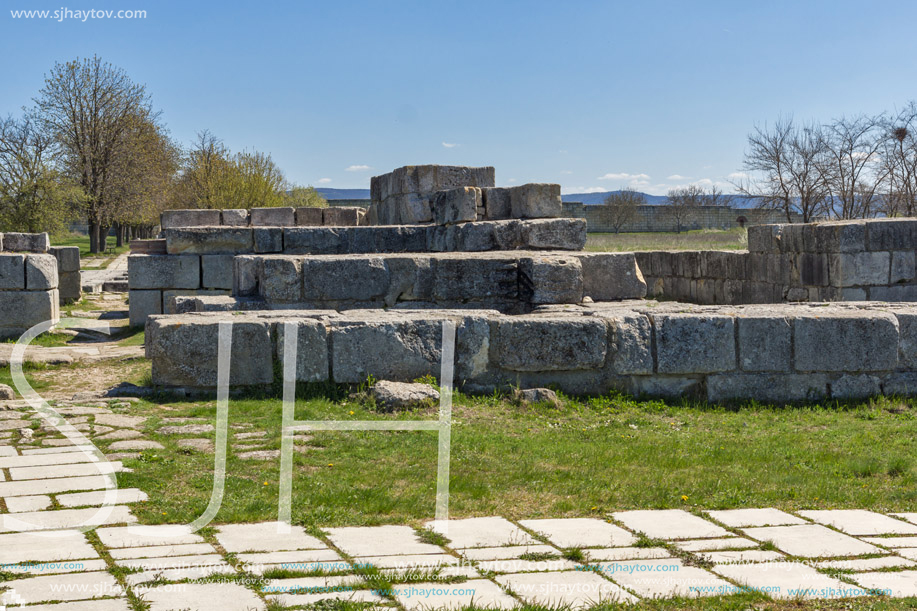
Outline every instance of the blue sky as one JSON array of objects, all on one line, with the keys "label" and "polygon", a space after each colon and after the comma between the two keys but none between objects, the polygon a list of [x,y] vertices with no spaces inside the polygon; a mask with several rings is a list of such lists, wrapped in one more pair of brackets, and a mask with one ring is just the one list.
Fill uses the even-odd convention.
[{"label": "blue sky", "polygon": [[[146,84],[174,137],[186,146],[200,129],[209,129],[233,149],[255,149],[271,153],[293,182],[331,187],[368,189],[369,177],[402,165],[426,163],[496,166],[497,183],[558,182],[566,192],[615,189],[627,184],[660,195],[673,186],[699,181],[726,182],[741,166],[746,136],[753,126],[789,114],[802,121],[894,109],[917,97],[916,2],[596,2],[480,1],[267,2],[106,0],[4,0],[1,14],[0,114],[16,113],[34,97],[53,62],[97,54]],[[146,19],[31,20],[11,18],[10,9],[145,9]]]}]

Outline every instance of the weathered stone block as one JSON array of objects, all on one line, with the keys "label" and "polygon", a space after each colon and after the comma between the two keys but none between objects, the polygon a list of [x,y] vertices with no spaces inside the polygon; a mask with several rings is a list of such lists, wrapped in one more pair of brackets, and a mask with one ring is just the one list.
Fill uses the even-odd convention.
[{"label": "weathered stone block", "polygon": [[81,299],[82,295],[81,275],[79,271],[74,272],[64,272],[59,274],[58,287],[61,303],[62,304],[72,303]]},{"label": "weathered stone block", "polygon": [[583,295],[591,297],[594,301],[608,301],[626,299],[641,299],[646,296],[647,288],[646,282],[637,264],[633,253],[592,253],[576,255],[582,265],[583,285]]},{"label": "weathered stone block", "polygon": [[284,231],[283,227],[277,226],[268,227],[262,226],[253,228],[254,251],[257,253],[278,253],[283,252],[283,237]]},{"label": "weathered stone block", "polygon": [[431,201],[432,194],[409,193],[389,196],[382,204],[382,209],[385,213],[383,224],[409,224],[427,223],[433,220]]},{"label": "weathered stone block", "polygon": [[131,327],[145,326],[148,316],[162,314],[162,291],[158,290],[129,290],[129,323]]},{"label": "weathered stone block", "polygon": [[541,250],[562,250],[581,251],[585,246],[587,235],[586,221],[581,219],[538,219],[524,222],[518,225],[521,230],[521,248]]},{"label": "weathered stone block", "polygon": [[890,273],[890,252],[858,252],[860,253],[836,254],[830,256],[829,263],[831,287],[843,287],[869,285],[883,285],[888,284]]},{"label": "weathered stone block", "polygon": [[73,247],[52,247],[49,252],[57,258],[58,268],[59,272],[78,272],[80,269],[80,248],[75,246]]},{"label": "weathered stone block", "polygon": [[259,282],[260,296],[270,303],[298,302],[302,300],[302,264],[300,260],[292,257],[265,257],[262,261]]},{"label": "weathered stone block", "polygon": [[781,315],[750,314],[737,317],[738,347],[739,367],[746,371],[773,372],[792,371],[792,321]]},{"label": "weathered stone block", "polygon": [[817,371],[836,372],[886,371],[896,369],[899,335],[898,322],[894,315],[875,311],[860,313],[849,313],[826,311],[814,316],[799,316],[794,322],[795,356],[795,369],[800,372]]},{"label": "weathered stone block", "polygon": [[808,230],[804,235],[806,251],[816,253],[837,253],[860,252],[865,251],[866,237],[866,221],[839,221],[834,222],[803,225]]},{"label": "weathered stone block", "polygon": [[233,289],[233,255],[201,255],[202,279],[202,287],[212,289]]},{"label": "weathered stone block", "polygon": [[807,286],[827,286],[829,283],[829,275],[828,256],[824,254],[810,253],[804,253],[797,256],[797,265],[801,283]]},{"label": "weathered stone block", "polygon": [[250,224],[254,227],[287,227],[296,225],[294,209],[291,207],[271,207],[269,208],[253,208],[250,212]]},{"label": "weathered stone block", "polygon": [[34,325],[49,321],[56,323],[59,319],[59,295],[56,289],[42,291],[0,290],[0,339],[17,339],[23,333]]},{"label": "weathered stone block", "polygon": [[874,219],[867,222],[865,246],[867,250],[876,251],[914,250],[917,246],[917,219]]},{"label": "weathered stone block", "polygon": [[237,256],[233,258],[233,281],[232,294],[237,297],[249,297],[259,295],[260,291],[260,281],[262,273],[263,257],[247,256]]},{"label": "weathered stone block", "polygon": [[917,373],[913,372],[895,372],[886,376],[883,382],[883,390],[885,395],[890,396],[913,396],[917,395]]},{"label": "weathered stone block", "polygon": [[721,315],[693,314],[659,314],[653,316],[657,350],[657,372],[678,374],[687,373],[710,373],[728,371],[736,369],[734,322],[732,317]]},{"label": "weathered stone block", "polygon": [[581,303],[583,295],[583,269],[578,259],[574,257],[526,257],[519,260],[520,297],[532,304],[548,304]]},{"label": "weathered stone block", "polygon": [[35,290],[48,290],[57,288],[58,284],[58,275],[57,260],[53,255],[47,254],[28,254],[25,258],[26,289],[30,291]]},{"label": "weathered stone block", "polygon": [[[192,322],[185,317],[181,321],[165,317],[153,317],[149,319],[146,330],[147,356],[153,360],[152,377],[154,385],[212,388],[217,385],[219,334],[219,318],[204,316]],[[229,381],[231,386],[270,384],[273,380],[273,352],[270,323],[246,319],[240,316],[227,319],[232,323],[231,336]]]},{"label": "weathered stone block", "polygon": [[903,302],[912,302],[917,301],[917,285],[913,284],[905,285],[881,286],[874,286],[869,288],[869,300],[874,301]]},{"label": "weathered stone block", "polygon": [[432,266],[429,258],[417,256],[407,256],[385,257],[385,263],[389,276],[388,285],[384,298],[385,305],[391,307],[399,302],[412,301],[432,301]]},{"label": "weathered stone block", "polygon": [[196,289],[192,290],[180,289],[170,289],[162,291],[162,314],[175,314],[182,313],[178,304],[184,299],[191,297],[225,297],[229,296],[230,291],[217,289]]},{"label": "weathered stone block", "polygon": [[161,228],[164,230],[174,228],[212,226],[221,226],[221,210],[188,209],[186,210],[168,210],[161,213]]},{"label": "weathered stone block", "polygon": [[866,290],[861,288],[843,288],[841,291],[841,301],[866,301],[868,297]]},{"label": "weathered stone block", "polygon": [[283,228],[284,235],[283,240],[285,254],[312,254],[316,255],[333,254],[343,254],[347,252],[348,240],[344,237],[340,228],[300,227],[302,228]]},{"label": "weathered stone block", "polygon": [[300,320],[287,323],[281,323],[277,325],[277,360],[285,367],[286,338],[289,325],[297,340],[295,366],[295,379],[299,382],[317,382],[329,380],[329,353],[327,341],[327,330],[323,322],[312,320]]},{"label": "weathered stone block", "polygon": [[249,226],[250,224],[249,211],[245,209],[225,209],[221,211],[221,222],[223,226],[242,227]]},{"label": "weathered stone block", "polygon": [[158,289],[167,288],[196,289],[200,287],[200,257],[196,255],[130,255],[128,259],[128,267],[129,285],[132,290],[139,289]]},{"label": "weathered stone block", "polygon": [[762,253],[771,254],[779,252],[779,247],[777,243],[777,236],[779,233],[779,225],[757,225],[749,227],[747,231],[748,249],[750,253]]},{"label": "weathered stone block", "polygon": [[394,320],[381,317],[376,321],[332,321],[330,332],[332,360],[332,374],[336,383],[363,383],[370,374],[377,379],[408,382],[427,375],[439,376],[440,370],[442,331],[442,322],[434,320]]},{"label": "weathered stone block", "polygon": [[361,225],[361,218],[365,213],[364,209],[357,207],[329,207],[323,209],[323,224],[327,226],[356,226]]},{"label": "weathered stone block", "polygon": [[7,290],[24,290],[26,285],[25,282],[25,259],[26,255],[8,253],[4,253],[0,255],[0,289]]},{"label": "weathered stone block", "polygon": [[799,401],[815,401],[827,398],[827,376],[820,374],[756,374],[732,373],[707,376],[707,400],[713,402],[737,400],[753,400],[776,403]]},{"label": "weathered stone block", "polygon": [[389,290],[390,276],[383,259],[378,257],[329,257],[325,258],[304,259],[303,264],[303,295],[305,301],[338,300],[349,300],[362,301],[380,298]]},{"label": "weathered stone block", "polygon": [[482,205],[481,189],[473,187],[462,187],[453,189],[438,191],[433,195],[431,203],[434,223],[438,225],[447,225],[466,222],[472,222],[476,220],[478,207]]},{"label": "weathered stone block", "polygon": [[864,374],[858,375],[846,375],[842,376],[831,384],[831,398],[845,400],[864,399],[882,394],[881,384],[881,380],[876,376]]},{"label": "weathered stone block", "polygon": [[438,258],[433,261],[433,296],[438,301],[461,302],[470,302],[514,300],[518,299],[518,267],[515,260],[500,258],[468,258],[456,256]]},{"label": "weathered stone block", "polygon": [[890,283],[892,284],[911,281],[915,279],[915,253],[912,249],[908,251],[896,251],[891,253],[891,264]]},{"label": "weathered stone block", "polygon": [[323,226],[323,209],[316,207],[301,207],[295,209],[295,221],[297,226]]},{"label": "weathered stone block", "polygon": [[482,189],[482,199],[485,210],[485,220],[502,220],[512,218],[511,197],[510,189],[493,187]]},{"label": "weathered stone block", "polygon": [[653,370],[652,335],[652,325],[650,321],[645,315],[635,314],[626,314],[609,319],[612,326],[611,340],[613,345],[609,346],[610,353],[614,355],[610,359],[613,371],[617,374],[625,375],[630,374],[652,374]]},{"label": "weathered stone block", "polygon": [[456,225],[433,225],[426,227],[427,243],[426,250],[434,252],[479,252],[497,249],[493,222],[469,222]]},{"label": "weathered stone block", "polygon": [[47,253],[50,248],[50,241],[47,233],[20,233],[10,232],[4,234],[3,245],[3,249],[7,252]]},{"label": "weathered stone block", "polygon": [[673,399],[684,397],[699,397],[703,386],[703,380],[698,377],[652,375],[654,376],[633,376],[630,381],[630,393],[638,397],[655,397]]},{"label": "weathered stone block", "polygon": [[513,218],[526,219],[537,218],[560,217],[563,213],[560,191],[560,185],[544,183],[532,183],[510,188],[511,211]]},{"label": "weathered stone block", "polygon": [[491,361],[500,367],[513,371],[559,371],[566,370],[599,369],[603,367],[608,349],[607,342],[608,331],[605,321],[576,318],[558,320],[526,316],[495,320],[491,326]]},{"label": "weathered stone block", "polygon": [[253,238],[253,229],[245,227],[203,227],[201,228],[190,228],[168,229],[164,230],[167,251],[169,255],[192,254],[243,254],[253,252],[254,245]]},{"label": "weathered stone block", "polygon": [[428,226],[371,226],[352,229],[354,238],[349,248],[349,252],[359,252],[354,245],[358,236],[362,234],[371,236],[372,252],[385,253],[416,252],[424,252],[428,250],[428,230],[432,230],[436,227]]}]

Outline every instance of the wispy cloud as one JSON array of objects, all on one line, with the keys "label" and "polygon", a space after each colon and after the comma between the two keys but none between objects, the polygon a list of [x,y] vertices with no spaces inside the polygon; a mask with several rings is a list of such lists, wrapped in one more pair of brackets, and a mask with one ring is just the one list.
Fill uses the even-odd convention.
[{"label": "wispy cloud", "polygon": [[346,171],[351,172],[358,172],[367,171],[373,168],[367,165],[352,165],[348,167],[347,166]]},{"label": "wispy cloud", "polygon": [[563,188],[562,192],[567,194],[572,193],[582,194],[587,193],[594,193],[603,192],[608,190],[607,188],[599,187],[572,186],[572,187]]},{"label": "wispy cloud", "polygon": [[327,184],[332,182],[332,179],[330,178],[321,178],[316,182],[319,184]]},{"label": "wispy cloud", "polygon": [[667,177],[667,180],[674,180],[678,181],[685,180],[690,180],[691,177],[685,176],[678,174],[674,174]]},{"label": "wispy cloud", "polygon": [[645,181],[650,179],[650,176],[644,173],[635,174],[625,173],[607,173],[598,177],[598,180],[638,181]]},{"label": "wispy cloud", "polygon": [[731,180],[743,180],[749,178],[748,174],[744,172],[734,172],[727,175],[727,178]]},{"label": "wispy cloud", "polygon": [[454,148],[460,146],[458,143],[454,143],[442,142],[442,146],[446,148]]},{"label": "wispy cloud", "polygon": [[559,174],[568,175],[573,174],[573,172],[569,170],[563,170],[559,172],[561,173]]}]

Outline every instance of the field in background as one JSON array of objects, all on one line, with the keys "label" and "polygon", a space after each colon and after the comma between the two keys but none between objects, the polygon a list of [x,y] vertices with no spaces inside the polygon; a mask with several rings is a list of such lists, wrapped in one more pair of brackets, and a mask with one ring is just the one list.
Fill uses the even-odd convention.
[{"label": "field in background", "polygon": [[741,250],[747,248],[747,232],[742,227],[728,230],[703,230],[687,231],[679,233],[664,232],[618,233],[588,233],[586,251],[619,252],[661,250]]},{"label": "field in background", "polygon": [[[90,245],[89,235],[76,233],[64,233],[66,234],[55,235],[51,237],[51,242],[52,246],[78,246],[80,249],[81,267],[96,269],[105,269],[119,255],[129,250],[129,246],[126,243],[125,246],[113,248],[112,254],[107,252],[101,254],[91,255],[89,251]],[[107,242],[107,246],[114,246],[116,242],[114,236],[109,236]]]}]

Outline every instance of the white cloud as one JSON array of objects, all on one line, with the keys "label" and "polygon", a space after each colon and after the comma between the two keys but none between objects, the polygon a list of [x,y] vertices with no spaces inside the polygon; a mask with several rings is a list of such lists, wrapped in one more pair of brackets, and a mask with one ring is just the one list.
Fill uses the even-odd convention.
[{"label": "white cloud", "polygon": [[744,172],[734,172],[727,175],[727,178],[731,180],[744,180],[749,178],[748,174]]},{"label": "white cloud", "polygon": [[644,173],[637,174],[623,173],[606,173],[605,175],[598,177],[598,180],[608,180],[631,181],[645,181],[650,179],[650,176]]},{"label": "white cloud", "polygon": [[367,171],[373,169],[367,165],[352,165],[348,167],[347,166],[346,171],[351,172],[358,172]]},{"label": "white cloud", "polygon": [[332,182],[332,179],[328,178],[322,178],[317,181],[318,184],[327,184]]},{"label": "white cloud", "polygon": [[568,194],[571,193],[575,193],[579,194],[586,193],[593,193],[604,192],[608,190],[607,188],[599,187],[572,186],[574,187],[566,187],[562,188],[562,193]]},{"label": "white cloud", "polygon": [[456,143],[452,143],[442,142],[442,146],[446,148],[454,148],[459,146],[460,145]]},{"label": "white cloud", "polygon": [[507,180],[507,183],[516,183],[517,181],[517,179],[513,178],[511,178]]},{"label": "white cloud", "polygon": [[690,180],[690,177],[684,176],[678,174],[674,174],[667,177],[667,180],[674,180],[678,181],[685,180]]},{"label": "white cloud", "polygon": [[560,174],[567,175],[569,175],[573,173],[573,172],[568,170],[564,170],[560,172]]}]

